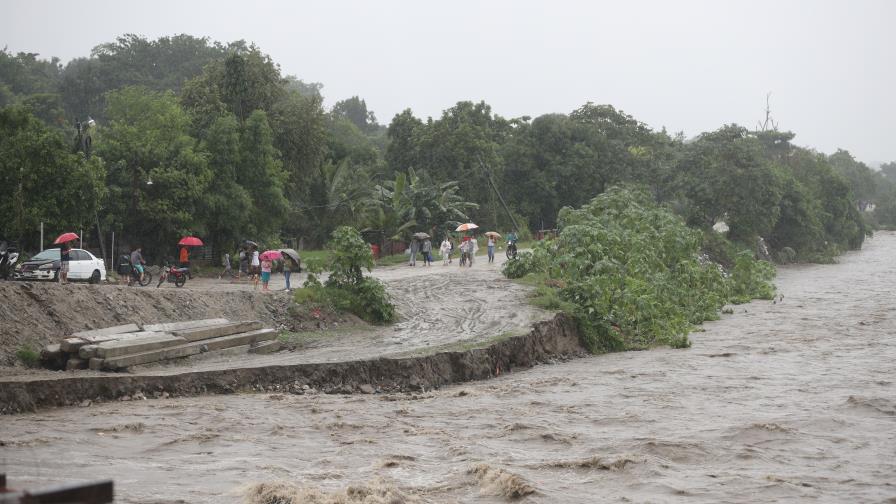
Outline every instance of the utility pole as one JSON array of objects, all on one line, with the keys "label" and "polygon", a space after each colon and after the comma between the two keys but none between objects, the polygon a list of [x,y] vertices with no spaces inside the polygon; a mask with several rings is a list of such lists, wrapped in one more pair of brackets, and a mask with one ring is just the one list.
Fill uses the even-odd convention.
[{"label": "utility pole", "polygon": [[501,201],[502,206],[510,219],[514,227],[514,232],[519,233],[519,227],[513,215],[508,208],[504,199],[493,180],[491,171],[477,154],[477,159],[480,165],[483,169],[492,188],[498,196],[500,203]]}]

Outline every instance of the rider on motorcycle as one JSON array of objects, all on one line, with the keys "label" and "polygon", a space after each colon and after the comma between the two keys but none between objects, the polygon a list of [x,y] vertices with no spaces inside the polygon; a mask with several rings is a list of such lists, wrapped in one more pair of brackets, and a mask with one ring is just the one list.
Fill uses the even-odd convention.
[{"label": "rider on motorcycle", "polygon": [[507,234],[508,247],[508,251],[516,252],[516,246],[518,239],[517,235],[514,230]]},{"label": "rider on motorcycle", "polygon": [[131,253],[130,259],[132,267],[139,273],[139,279],[141,283],[144,281],[144,269],[145,261],[142,255],[142,247],[138,245],[134,249]]}]

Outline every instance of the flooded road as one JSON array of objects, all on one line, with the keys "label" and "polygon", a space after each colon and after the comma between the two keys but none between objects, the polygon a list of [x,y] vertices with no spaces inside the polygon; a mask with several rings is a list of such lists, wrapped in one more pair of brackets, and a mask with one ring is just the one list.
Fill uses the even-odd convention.
[{"label": "flooded road", "polygon": [[260,394],[122,402],[0,418],[0,468],[15,486],[41,486],[70,481],[114,478],[120,502],[241,502],[237,489],[252,483],[281,481],[325,492],[342,492],[356,484],[347,501],[368,502],[506,502],[509,495],[524,494],[520,502],[894,502],[896,495],[896,389],[892,364],[896,358],[896,233],[879,233],[861,252],[848,254],[837,264],[780,268],[777,284],[784,300],[751,302],[692,335],[693,347],[686,350],[663,349],[598,356],[503,375],[497,379],[413,395],[304,396]]}]

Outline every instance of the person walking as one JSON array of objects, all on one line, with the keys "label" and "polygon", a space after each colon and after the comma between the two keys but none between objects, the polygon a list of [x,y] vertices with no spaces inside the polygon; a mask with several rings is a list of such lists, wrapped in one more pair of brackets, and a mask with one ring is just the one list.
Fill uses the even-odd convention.
[{"label": "person walking", "polygon": [[283,256],[283,272],[285,283],[285,289],[283,290],[290,291],[291,289],[290,280],[292,269],[297,266],[291,257],[285,254]]},{"label": "person walking", "polygon": [[222,264],[224,268],[223,272],[218,276],[220,280],[225,274],[229,277],[233,277],[231,262],[231,258],[229,253],[225,253],[222,258]]},{"label": "person walking", "polygon": [[268,286],[269,284],[272,268],[272,262],[270,259],[266,259],[260,262],[262,290],[267,291],[269,290]]},{"label": "person walking", "polygon": [[443,240],[440,246],[440,253],[442,257],[443,261],[443,265],[447,265],[450,264],[450,254],[453,247],[447,236]]},{"label": "person walking", "polygon": [[422,241],[421,253],[422,251],[425,266],[432,266],[432,244],[431,239],[427,238]]},{"label": "person walking", "polygon": [[487,235],[487,248],[488,262],[493,264],[494,260],[494,252],[496,243],[493,235]]},{"label": "person walking", "polygon": [[237,275],[237,282],[239,282],[244,275],[248,280],[249,262],[248,251],[244,248],[242,248],[239,253],[239,269]]},{"label": "person walking", "polygon": [[415,267],[416,263],[416,257],[419,250],[419,243],[416,238],[412,238],[411,242],[409,246],[410,251],[409,266]]},{"label": "person walking", "polygon": [[259,281],[260,267],[259,253],[257,246],[253,245],[251,252],[250,270],[251,278],[254,283],[256,288]]},{"label": "person walking", "polygon": [[68,284],[69,263],[70,263],[71,242],[65,242],[60,245],[60,259],[59,282],[61,284]]}]

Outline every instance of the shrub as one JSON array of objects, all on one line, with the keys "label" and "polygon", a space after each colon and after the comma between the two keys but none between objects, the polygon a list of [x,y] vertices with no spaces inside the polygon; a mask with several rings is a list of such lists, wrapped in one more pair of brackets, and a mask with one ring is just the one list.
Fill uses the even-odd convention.
[{"label": "shrub", "polygon": [[395,310],[387,295],[384,285],[376,279],[364,276],[363,269],[371,270],[373,263],[373,258],[369,247],[363,240],[356,229],[349,227],[341,227],[334,231],[330,244],[331,252],[329,263],[330,275],[325,284],[321,283],[317,276],[323,268],[317,264],[308,264],[309,274],[302,289],[297,290],[294,298],[297,303],[324,305],[335,311],[349,312],[369,322],[376,323],[387,323],[395,320]]},{"label": "shrub", "polygon": [[15,354],[18,359],[27,367],[37,367],[40,359],[40,354],[32,348],[27,346],[21,346],[16,350]]},{"label": "shrub", "polygon": [[[594,352],[647,348],[656,345],[668,345],[678,348],[691,346],[687,336],[693,325],[718,317],[718,311],[728,301],[756,297],[770,298],[774,291],[770,283],[775,271],[771,264],[755,260],[749,252],[734,254],[730,242],[714,235],[709,241],[702,232],[687,227],[683,221],[671,212],[656,205],[648,194],[638,189],[614,187],[579,209],[564,208],[560,213],[561,233],[557,239],[536,244],[534,251],[506,264],[503,270],[508,277],[517,278],[533,273],[545,277],[545,286],[555,286],[559,299],[576,318],[587,346]],[[730,258],[732,266],[730,275],[716,263],[699,254],[708,241],[720,255]],[[548,292],[538,289],[537,297],[556,307]]]}]

